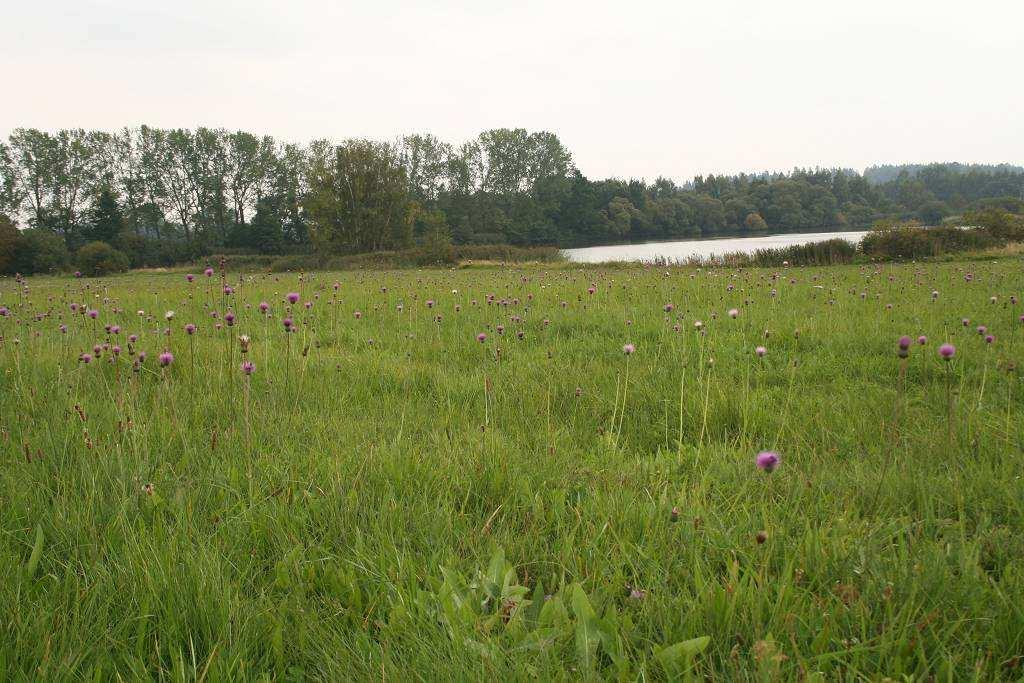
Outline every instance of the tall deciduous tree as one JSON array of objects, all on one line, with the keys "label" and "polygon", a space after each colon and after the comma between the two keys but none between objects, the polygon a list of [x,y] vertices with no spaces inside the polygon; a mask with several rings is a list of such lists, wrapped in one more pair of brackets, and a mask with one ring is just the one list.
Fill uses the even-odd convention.
[{"label": "tall deciduous tree", "polygon": [[333,155],[325,155],[315,160],[310,169],[310,190],[306,202],[313,242],[322,250],[332,253],[350,253],[407,247],[411,243],[412,221],[406,174],[394,145],[358,139],[348,141],[335,147]]}]

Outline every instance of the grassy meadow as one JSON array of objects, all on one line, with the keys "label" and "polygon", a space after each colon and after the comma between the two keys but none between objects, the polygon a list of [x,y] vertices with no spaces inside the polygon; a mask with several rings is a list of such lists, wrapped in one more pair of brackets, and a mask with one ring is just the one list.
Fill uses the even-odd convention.
[{"label": "grassy meadow", "polygon": [[[992,680],[1024,677],[1024,261],[1009,255],[996,261],[769,269],[535,266],[270,275],[219,269],[90,279],[52,276],[0,282],[0,679],[533,680],[563,679]],[[755,464],[763,450],[779,454],[773,472]],[[900,335],[912,342],[901,359]]]}]

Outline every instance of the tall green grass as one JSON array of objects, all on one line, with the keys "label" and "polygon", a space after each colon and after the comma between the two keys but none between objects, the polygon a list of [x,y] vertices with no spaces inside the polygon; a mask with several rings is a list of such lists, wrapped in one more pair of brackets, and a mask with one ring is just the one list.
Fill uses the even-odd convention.
[{"label": "tall green grass", "polygon": [[[1024,271],[1020,260],[998,262],[771,269],[545,267],[259,275],[228,273],[187,283],[182,274],[141,274],[98,280],[0,280],[0,436],[0,679],[579,679],[987,679],[1020,678],[1024,641],[1023,323]],[[766,448],[780,452],[782,465],[770,475],[755,468],[755,455]],[[902,364],[895,345],[902,334],[928,337]],[[78,358],[104,342],[123,348],[115,363],[108,348],[87,365]],[[254,375],[242,375],[239,335],[247,335]],[[948,364],[935,351],[948,340],[958,351]],[[70,311],[71,302],[99,311],[96,320]],[[229,309],[237,316],[234,326],[215,329]],[[155,361],[167,349],[175,358],[165,369]],[[288,311],[287,292],[302,298]]]}]

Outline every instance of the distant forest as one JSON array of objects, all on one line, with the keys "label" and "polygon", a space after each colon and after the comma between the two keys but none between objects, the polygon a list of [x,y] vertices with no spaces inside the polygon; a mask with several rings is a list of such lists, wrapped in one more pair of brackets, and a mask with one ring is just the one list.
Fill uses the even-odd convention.
[{"label": "distant forest", "polygon": [[672,180],[588,179],[575,167],[571,153],[554,133],[509,129],[489,130],[457,146],[430,135],[409,135],[390,142],[359,139],[292,144],[246,132],[204,128],[167,130],[142,126],[117,132],[17,129],[0,146],[0,269],[51,270],[88,243],[93,251],[110,249],[133,266],[165,265],[219,252],[278,254],[312,253],[347,254],[458,244],[490,244],[571,246],[766,231],[870,226],[877,221],[917,221],[932,225],[968,210],[995,206],[1019,213],[1024,205],[1024,167],[951,164],[873,166],[863,173],[841,168],[795,169],[791,172],[699,176],[680,185]]}]

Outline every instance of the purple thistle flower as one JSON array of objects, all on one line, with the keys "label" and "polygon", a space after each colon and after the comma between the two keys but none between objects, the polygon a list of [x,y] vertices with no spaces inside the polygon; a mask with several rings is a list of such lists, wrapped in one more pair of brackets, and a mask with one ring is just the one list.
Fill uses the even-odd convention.
[{"label": "purple thistle flower", "polygon": [[224,316],[224,320],[229,327],[233,325],[235,320],[235,316],[232,312],[228,312]]},{"label": "purple thistle flower", "polygon": [[917,338],[917,343],[922,346],[926,344],[927,342],[927,337],[924,335],[922,335]]},{"label": "purple thistle flower", "polygon": [[134,343],[138,340],[138,336],[134,334],[130,334],[132,335],[129,335],[128,339],[130,343]]},{"label": "purple thistle flower", "polygon": [[635,352],[635,345],[631,343],[626,343],[622,348],[623,353],[628,356]]},{"label": "purple thistle flower", "polygon": [[776,452],[770,451],[762,451],[757,456],[755,461],[757,468],[769,473],[775,470],[780,463],[780,457]]},{"label": "purple thistle flower", "polygon": [[955,355],[956,351],[955,347],[952,344],[946,343],[941,345],[938,349],[938,353],[944,360],[949,360]]},{"label": "purple thistle flower", "polygon": [[355,319],[359,319],[362,317],[362,313],[359,311],[355,311],[354,314]]},{"label": "purple thistle flower", "polygon": [[983,325],[979,325],[976,329],[977,333],[981,336],[984,336],[987,331],[987,327]]},{"label": "purple thistle flower", "polygon": [[89,310],[87,314],[89,318],[93,319],[97,319],[99,314],[98,310],[92,309],[90,310]]},{"label": "purple thistle flower", "polygon": [[211,277],[215,273],[214,272],[213,268],[209,267],[207,267],[204,271],[204,275],[207,277]]},{"label": "purple thistle flower", "polygon": [[184,329],[188,335],[192,335],[196,332],[197,328],[195,324],[189,323],[184,326]]},{"label": "purple thistle flower", "polygon": [[195,277],[193,274],[187,274],[186,276],[186,280],[191,283],[192,282],[194,281]]},{"label": "purple thistle flower", "polygon": [[259,307],[260,312],[266,314],[269,309],[269,304],[264,301],[259,304],[258,309]]},{"label": "purple thistle flower", "polygon": [[286,295],[286,299],[290,304],[294,304],[298,302],[300,298],[300,294],[295,292],[291,292]]},{"label": "purple thistle flower", "polygon": [[898,343],[900,350],[904,351],[908,350],[912,343],[912,339],[907,335],[904,335],[899,338]]},{"label": "purple thistle flower", "polygon": [[161,367],[167,367],[172,363],[174,359],[173,354],[168,351],[163,351],[158,357],[158,362]]},{"label": "purple thistle flower", "polygon": [[255,370],[255,364],[251,361],[247,360],[242,362],[240,368],[243,373],[248,376],[252,374]]},{"label": "purple thistle flower", "polygon": [[763,346],[759,346],[755,348],[755,354],[759,357],[763,357],[767,354],[767,349]]},{"label": "purple thistle flower", "polygon": [[990,334],[985,336],[984,340],[987,344],[991,344],[995,341],[995,337]]},{"label": "purple thistle flower", "polygon": [[82,353],[79,358],[80,362],[84,364],[89,364],[93,360],[93,356],[88,353]]},{"label": "purple thistle flower", "polygon": [[284,327],[286,331],[290,331],[294,324],[292,319],[285,317],[282,322]]},{"label": "purple thistle flower", "polygon": [[477,341],[481,343],[485,342],[487,338],[487,334],[480,332],[476,337]]}]

